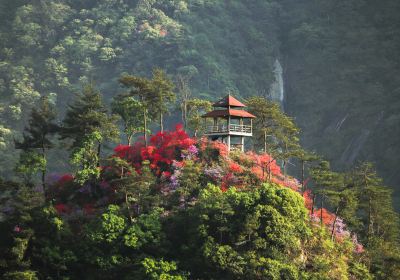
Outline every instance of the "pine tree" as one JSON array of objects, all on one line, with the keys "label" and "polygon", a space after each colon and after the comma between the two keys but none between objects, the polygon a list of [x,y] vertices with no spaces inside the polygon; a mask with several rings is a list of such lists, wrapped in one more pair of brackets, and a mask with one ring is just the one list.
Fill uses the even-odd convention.
[{"label": "pine tree", "polygon": [[116,116],[110,116],[102,101],[101,94],[91,85],[84,86],[84,88],[82,93],[78,95],[74,103],[68,106],[67,112],[60,131],[61,139],[71,141],[71,145],[70,147],[72,151],[71,156],[73,162],[76,162],[76,158],[83,157],[82,162],[93,162],[88,158],[93,156],[93,151],[82,151],[82,149],[87,150],[87,149],[94,150],[96,155],[94,164],[98,167],[100,164],[101,150],[103,142],[117,140],[119,131],[115,124],[116,120]]},{"label": "pine tree", "polygon": [[399,233],[399,219],[398,214],[394,211],[392,203],[392,190],[389,188],[383,185],[383,181],[377,174],[372,163],[365,162],[359,165],[353,170],[352,175],[353,184],[358,188],[359,193],[360,209],[359,209],[364,225],[361,235],[368,240],[375,237],[383,239],[387,241],[398,241]]},{"label": "pine tree", "polygon": [[310,152],[307,151],[303,149],[303,151],[302,149],[298,155],[298,158],[301,164],[301,179],[302,191],[303,193],[306,189],[305,179],[306,173],[306,166],[307,164],[318,160],[319,158],[319,156],[314,153]]},{"label": "pine tree", "polygon": [[[314,206],[316,195],[318,195],[320,199],[320,217],[321,223],[323,223],[323,219],[322,215],[325,201],[328,198],[332,198],[332,203],[337,198],[338,192],[341,187],[342,189],[344,184],[343,177],[341,174],[331,171],[329,162],[322,160],[318,166],[314,167],[310,170],[311,176],[315,182],[315,186],[313,190],[314,192],[314,197],[313,201],[312,212],[314,212]],[[338,207],[339,202],[335,201],[337,205],[334,205]],[[336,215],[338,211],[337,208],[336,211]]]},{"label": "pine tree", "polygon": [[254,128],[256,143],[259,146],[263,146],[263,151],[283,161],[284,170],[286,173],[286,165],[290,157],[298,157],[302,151],[299,141],[299,134],[300,130],[296,126],[291,118],[282,112],[278,104],[272,102],[262,97],[255,96],[248,99],[246,102],[251,113],[258,117],[254,120]]},{"label": "pine tree", "polygon": [[358,190],[358,195],[359,207],[357,213],[361,220],[361,225],[358,229],[358,233],[363,240],[368,250],[370,258],[370,270],[376,275],[376,279],[399,279],[400,275],[400,261],[399,238],[399,215],[394,211],[392,201],[392,190],[383,185],[382,179],[378,176],[372,163],[365,162],[358,165],[351,173],[351,181]]},{"label": "pine tree", "polygon": [[21,155],[17,170],[23,173],[30,174],[35,173],[40,170],[41,172],[41,180],[44,191],[46,191],[46,185],[45,181],[47,166],[47,153],[49,149],[53,148],[54,144],[51,137],[58,132],[59,128],[56,122],[55,122],[57,114],[55,108],[51,103],[47,97],[42,97],[39,102],[38,106],[33,108],[31,114],[28,125],[23,134],[23,140],[20,142],[16,141],[15,144],[16,148],[23,151]]}]

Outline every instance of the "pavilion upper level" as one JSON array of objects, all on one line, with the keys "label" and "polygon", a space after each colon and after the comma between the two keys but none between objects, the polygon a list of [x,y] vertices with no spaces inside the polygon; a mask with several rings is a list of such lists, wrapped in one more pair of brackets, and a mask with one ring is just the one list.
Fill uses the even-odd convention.
[{"label": "pavilion upper level", "polygon": [[225,97],[213,104],[213,107],[217,107],[214,111],[209,112],[202,116],[204,118],[211,118],[214,120],[213,125],[208,126],[206,131],[206,135],[210,136],[225,135],[252,136],[252,119],[256,117],[248,112],[242,109],[245,105],[230,95],[225,96]]}]

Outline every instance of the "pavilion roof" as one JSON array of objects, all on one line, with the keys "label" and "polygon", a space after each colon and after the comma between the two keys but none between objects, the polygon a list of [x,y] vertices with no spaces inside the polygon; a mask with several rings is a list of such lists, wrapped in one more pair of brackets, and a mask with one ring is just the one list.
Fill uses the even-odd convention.
[{"label": "pavilion roof", "polygon": [[213,107],[227,107],[225,108],[232,107],[246,107],[246,105],[245,105],[229,94],[223,98],[215,103],[214,102]]},{"label": "pavilion roof", "polygon": [[226,109],[224,110],[215,110],[207,113],[202,116],[203,117],[224,117],[233,116],[245,118],[255,118],[257,117],[247,111],[241,110],[230,109]]}]

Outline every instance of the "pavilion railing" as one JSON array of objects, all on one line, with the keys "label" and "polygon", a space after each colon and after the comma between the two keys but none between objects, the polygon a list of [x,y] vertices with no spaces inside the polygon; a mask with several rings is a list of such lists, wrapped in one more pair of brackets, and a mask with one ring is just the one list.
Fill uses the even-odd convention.
[{"label": "pavilion railing", "polygon": [[210,126],[207,128],[207,133],[226,133],[230,132],[247,133],[252,133],[252,126],[250,125],[241,125],[232,124],[228,125],[224,125]]}]

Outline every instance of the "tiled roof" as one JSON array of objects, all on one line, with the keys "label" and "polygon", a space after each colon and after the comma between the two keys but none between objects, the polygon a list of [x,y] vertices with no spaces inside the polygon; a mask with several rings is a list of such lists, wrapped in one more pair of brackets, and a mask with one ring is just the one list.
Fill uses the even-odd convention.
[{"label": "tiled roof", "polygon": [[235,107],[246,107],[246,105],[245,105],[232,96],[230,95],[228,95],[226,96],[217,102],[212,105],[215,107],[230,107],[228,106]]},{"label": "tiled roof", "polygon": [[257,117],[248,112],[243,110],[227,109],[225,110],[215,110],[205,114],[201,117],[221,117],[234,116],[246,118],[255,118]]}]

